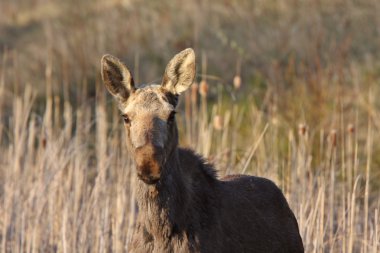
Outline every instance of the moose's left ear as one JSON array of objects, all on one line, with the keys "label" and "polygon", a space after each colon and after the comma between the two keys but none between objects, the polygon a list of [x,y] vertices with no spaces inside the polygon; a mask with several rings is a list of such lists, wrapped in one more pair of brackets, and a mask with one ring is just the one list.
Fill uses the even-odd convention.
[{"label": "moose's left ear", "polygon": [[161,84],[163,88],[173,94],[178,95],[184,91],[189,88],[193,81],[195,76],[195,54],[192,48],[188,48],[175,55],[168,64],[166,68],[164,76]]}]

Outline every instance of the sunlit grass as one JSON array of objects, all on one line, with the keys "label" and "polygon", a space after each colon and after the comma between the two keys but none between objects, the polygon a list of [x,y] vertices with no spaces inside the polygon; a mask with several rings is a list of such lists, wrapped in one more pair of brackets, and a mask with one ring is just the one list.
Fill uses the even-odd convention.
[{"label": "sunlit grass", "polygon": [[[96,101],[84,101],[76,107],[68,101],[61,101],[51,93],[48,78],[45,111],[37,114],[34,109],[36,94],[28,83],[17,96],[2,84],[0,92],[3,103],[0,110],[3,120],[0,124],[1,133],[0,202],[0,244],[2,252],[109,252],[124,252],[133,227],[134,207],[134,171],[125,148],[124,137],[118,112],[112,103],[108,103],[102,85],[98,87]],[[323,115],[322,121],[333,117],[338,118],[332,128],[323,128],[319,125],[309,124],[307,119],[301,117],[296,123],[287,121],[280,107],[274,112],[264,108],[277,105],[273,101],[267,104],[239,106],[220,92],[212,95],[210,90],[199,93],[195,86],[182,99],[178,121],[183,145],[192,147],[215,163],[220,176],[233,173],[246,173],[267,177],[275,181],[283,190],[298,219],[301,233],[307,252],[377,252],[379,248],[379,190],[376,182],[379,178],[378,164],[374,164],[374,146],[378,146],[379,133],[375,123],[378,119],[377,108],[374,103],[374,94],[378,94],[378,88],[372,86],[371,92],[360,93],[362,101],[353,103],[351,113],[341,110],[345,103],[339,108]],[[214,96],[213,102],[205,103],[210,95]],[[324,108],[322,103],[319,108],[310,108],[315,110]],[[11,103],[11,108],[5,107],[6,103]]]},{"label": "sunlit grass", "polygon": [[125,138],[118,110],[99,79],[100,56],[105,53],[112,53],[123,59],[133,71],[137,82],[159,82],[165,64],[174,52],[189,46],[194,47],[197,55],[197,80],[181,98],[177,116],[181,145],[193,148],[215,164],[219,176],[236,173],[244,173],[271,178],[283,190],[298,221],[306,252],[353,252],[374,253],[380,251],[380,103],[380,76],[377,47],[378,33],[374,30],[379,20],[376,16],[377,1],[319,1],[314,3],[294,1],[286,5],[272,1],[233,1],[228,5],[215,0],[205,4],[188,1],[185,5],[170,0],[155,4],[142,1],[114,1],[104,4],[97,1],[82,1],[78,4],[51,0],[32,3],[21,1],[0,3],[4,15],[0,19],[0,82],[0,252],[126,252],[133,228],[135,214],[134,185],[137,178],[125,146]]}]

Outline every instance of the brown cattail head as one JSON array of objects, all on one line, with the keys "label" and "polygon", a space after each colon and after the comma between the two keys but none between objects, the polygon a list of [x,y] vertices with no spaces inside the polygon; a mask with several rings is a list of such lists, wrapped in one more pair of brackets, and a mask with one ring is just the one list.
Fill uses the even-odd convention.
[{"label": "brown cattail head", "polygon": [[197,94],[199,86],[197,82],[194,82],[191,87],[191,100],[193,104],[196,104],[197,102]]},{"label": "brown cattail head", "polygon": [[329,141],[333,147],[336,147],[337,141],[337,131],[334,129],[330,131],[329,137]]},{"label": "brown cattail head", "polygon": [[206,97],[208,92],[209,87],[208,86],[207,82],[204,80],[203,79],[200,83],[199,88],[199,92],[202,97]]},{"label": "brown cattail head", "polygon": [[271,122],[274,126],[275,124],[275,126],[279,124],[279,121],[277,117],[272,117]]},{"label": "brown cattail head", "polygon": [[222,116],[219,115],[215,115],[214,119],[213,120],[213,125],[216,130],[222,130],[223,128],[223,120]]},{"label": "brown cattail head", "polygon": [[47,141],[46,137],[42,137],[41,142],[42,147],[45,149],[47,145]]},{"label": "brown cattail head", "polygon": [[240,75],[235,75],[235,77],[233,79],[233,85],[236,90],[240,89],[241,85],[241,79]]},{"label": "brown cattail head", "polygon": [[298,130],[300,136],[305,136],[307,133],[307,125],[302,123],[300,125],[299,123]]},{"label": "brown cattail head", "polygon": [[355,126],[353,124],[349,124],[347,128],[347,130],[349,134],[353,134],[355,131]]}]

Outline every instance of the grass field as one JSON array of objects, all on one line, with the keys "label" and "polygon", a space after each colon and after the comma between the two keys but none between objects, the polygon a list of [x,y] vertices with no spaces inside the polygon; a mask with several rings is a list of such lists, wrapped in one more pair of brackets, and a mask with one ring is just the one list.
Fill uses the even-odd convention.
[{"label": "grass field", "polygon": [[193,148],[214,163],[220,176],[233,173],[246,173],[270,178],[283,190],[298,220],[306,252],[352,252],[371,253],[380,252],[380,119],[380,4],[375,0],[289,1],[205,1],[102,1],[6,0],[0,2],[0,171],[0,252],[127,252],[135,215],[134,184],[137,179],[126,149],[122,121],[115,105],[100,81],[100,57],[107,52],[122,58],[133,71],[138,83],[160,82],[166,62],[177,52],[187,47],[193,47],[197,55],[197,78],[191,89],[182,96],[177,119],[181,145]]}]

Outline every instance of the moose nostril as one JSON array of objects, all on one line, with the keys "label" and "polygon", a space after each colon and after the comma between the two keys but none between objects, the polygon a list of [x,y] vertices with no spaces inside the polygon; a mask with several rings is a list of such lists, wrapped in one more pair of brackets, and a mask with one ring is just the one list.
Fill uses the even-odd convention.
[{"label": "moose nostril", "polygon": [[149,175],[145,175],[141,174],[138,173],[138,178],[147,184],[154,184],[158,182],[159,180],[159,178],[153,177]]}]

